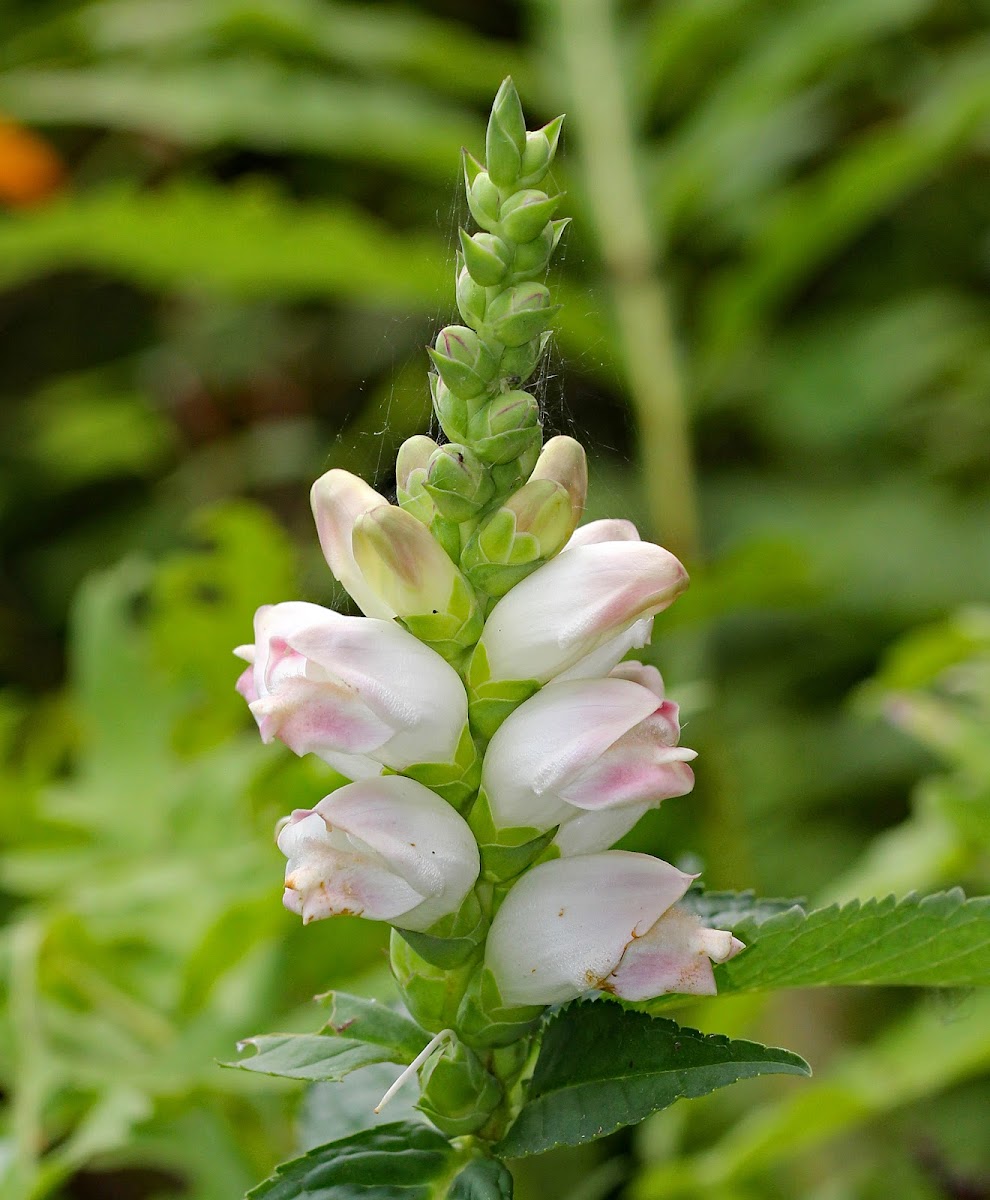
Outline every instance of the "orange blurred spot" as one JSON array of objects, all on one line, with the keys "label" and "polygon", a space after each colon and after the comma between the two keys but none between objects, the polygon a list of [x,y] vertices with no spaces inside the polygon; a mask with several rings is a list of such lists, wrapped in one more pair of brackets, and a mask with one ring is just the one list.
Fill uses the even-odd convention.
[{"label": "orange blurred spot", "polygon": [[49,144],[35,133],[12,122],[0,118],[0,203],[13,207],[26,207],[43,202],[59,190],[64,179],[65,171],[60,158]]}]

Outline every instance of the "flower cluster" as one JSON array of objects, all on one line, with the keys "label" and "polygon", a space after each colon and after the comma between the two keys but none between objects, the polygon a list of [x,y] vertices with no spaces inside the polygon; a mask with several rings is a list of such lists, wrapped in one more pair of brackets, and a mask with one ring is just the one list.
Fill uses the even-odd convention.
[{"label": "flower cluster", "polygon": [[[707,929],[680,901],[694,878],[657,858],[609,849],[652,807],[692,790],[694,752],[679,745],[678,713],[654,667],[624,657],[650,640],[653,619],[687,586],[687,573],[672,553],[641,539],[630,522],[603,519],[580,527],[587,484],[585,450],[569,436],[543,440],[538,401],[522,387],[541,361],[553,309],[542,279],[565,222],[552,220],[557,201],[540,188],[554,158],[561,120],[528,133],[516,93],[508,80],[496,99],[487,134],[487,166],[465,155],[467,201],[480,232],[462,232],[455,293],[463,324],[444,328],[431,349],[433,406],[448,442],[411,437],[397,455],[397,505],[345,470],[330,470],[311,489],[315,522],[326,562],[365,616],[346,616],[310,603],[285,602],[258,610],[253,643],[235,651],[249,663],[238,683],[265,741],[280,740],[298,755],[314,753],[352,782],[281,822],[277,843],[287,859],[284,904],[306,922],[347,912],[393,924],[392,966],[413,1015],[429,1030],[451,1032],[451,1053],[423,1075],[424,1105],[441,1128],[458,1133],[480,1129],[500,1102],[507,1076],[474,1053],[527,1038],[544,1008],[597,990],[635,1001],[669,992],[712,994],[713,968],[743,948],[728,932]],[[439,1087],[438,1078],[456,1069],[460,1087]],[[461,1113],[450,1096],[475,1097]]]}]

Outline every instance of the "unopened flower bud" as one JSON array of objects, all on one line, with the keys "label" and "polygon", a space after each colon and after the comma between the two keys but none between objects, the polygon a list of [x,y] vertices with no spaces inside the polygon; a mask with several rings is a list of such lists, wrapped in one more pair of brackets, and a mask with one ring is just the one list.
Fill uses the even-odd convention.
[{"label": "unopened flower bud", "polygon": [[652,856],[611,850],[604,853],[549,861],[528,872],[514,885],[495,917],[487,942],[486,962],[505,1004],[527,1005],[564,1003],[592,990],[608,992],[626,1000],[641,1000],[672,992],[710,996],[716,991],[711,962],[724,963],[744,948],[728,931],[706,929],[690,911],[673,907],[695,878]]},{"label": "unopened flower bud", "polygon": [[499,366],[491,352],[473,329],[462,326],[448,326],[442,330],[437,337],[434,348],[427,351],[446,386],[465,399],[471,399],[484,393],[495,378]]},{"label": "unopened flower bud", "polygon": [[501,205],[498,231],[505,240],[511,243],[523,244],[531,242],[543,233],[560,202],[562,194],[550,197],[542,191],[530,189],[514,193]]},{"label": "unopened flower bud", "polygon": [[502,596],[522,579],[563,548],[576,522],[570,496],[563,486],[549,479],[529,481],[513,495],[474,532],[462,554],[462,567],[472,585],[492,596]]},{"label": "unopened flower bud", "polygon": [[486,131],[486,161],[489,174],[494,183],[504,189],[513,185],[519,173],[527,141],[525,122],[519,97],[511,78],[505,78],[496,95]]},{"label": "unopened flower bud", "polygon": [[346,616],[314,604],[290,602],[260,607],[255,616],[255,642],[234,651],[251,665],[237,681],[266,743],[277,738],[299,755],[313,753],[352,779],[378,775],[384,766],[400,771],[419,763],[455,764],[467,719],[467,700],[459,676],[443,658],[392,621]]},{"label": "unopened flower bud", "polygon": [[449,443],[436,450],[431,459],[424,487],[444,517],[456,522],[466,521],[475,516],[494,495],[494,485],[486,467],[468,448],[455,443]]},{"label": "unopened flower bud", "polygon": [[424,488],[430,458],[437,448],[436,441],[424,435],[417,435],[404,441],[397,454],[396,469],[397,500],[400,507],[410,512],[425,525],[429,526],[434,517],[435,507],[431,498]]},{"label": "unopened flower bud", "polygon": [[446,658],[452,659],[477,639],[481,619],[479,607],[472,588],[428,530],[413,517],[398,507],[377,508],[359,518],[355,525],[352,538],[355,559],[367,584],[416,636],[431,645]]},{"label": "unopened flower bud", "polygon": [[586,453],[582,445],[575,439],[565,435],[559,435],[550,439],[544,446],[531,475],[532,480],[551,480],[561,485],[566,491],[570,502],[572,519],[568,539],[572,536],[583,514],[587,495],[588,481]]},{"label": "unopened flower bud", "polygon": [[476,222],[484,230],[492,234],[497,230],[500,200],[498,188],[482,165],[465,150],[463,157],[466,196],[470,212]]},{"label": "unopened flower bud", "polygon": [[311,504],[321,547],[331,571],[366,616],[387,619],[395,616],[395,612],[367,585],[355,560],[352,545],[353,528],[358,517],[377,508],[389,506],[387,500],[357,476],[340,469],[333,469],[319,478],[311,488]]},{"label": "unopened flower bud", "polygon": [[460,1137],[476,1132],[487,1123],[502,1098],[502,1086],[484,1067],[475,1052],[458,1040],[426,1063],[420,1073],[421,1095],[417,1106],[440,1131],[451,1137]]},{"label": "unopened flower bud", "polygon": [[526,134],[526,146],[523,151],[520,173],[516,181],[516,186],[520,188],[530,188],[538,186],[542,181],[550,167],[554,158],[564,117],[559,116],[540,129]]},{"label": "unopened flower bud", "polygon": [[463,443],[468,439],[468,424],[469,406],[467,401],[452,391],[443,381],[440,376],[431,372],[429,378],[434,410],[441,427],[449,439],[454,442]]},{"label": "unopened flower bud", "polygon": [[461,247],[466,267],[473,279],[484,288],[498,285],[505,277],[513,261],[513,249],[499,238],[484,232],[469,235],[462,228],[459,232]]},{"label": "unopened flower bud", "polygon": [[511,281],[516,282],[527,281],[545,274],[552,252],[554,243],[552,223],[547,222],[540,234],[535,238],[517,247],[514,257]]},{"label": "unopened flower bud", "polygon": [[540,446],[540,439],[535,438],[520,455],[506,463],[492,466],[491,471],[496,493],[500,495],[511,494],[523,485],[531,475],[539,456]]},{"label": "unopened flower bud", "polygon": [[474,329],[479,329],[484,323],[487,306],[486,288],[475,281],[465,266],[461,266],[457,276],[455,293],[458,310],[462,318]]},{"label": "unopened flower bud", "polygon": [[497,395],[470,420],[467,442],[482,461],[496,464],[510,462],[542,440],[542,431],[539,418],[539,405],[533,396],[523,391],[511,391]]},{"label": "unopened flower bud", "polygon": [[543,285],[535,283],[522,283],[507,289],[496,296],[488,306],[486,314],[486,323],[494,338],[509,347],[520,347],[545,332],[550,321],[559,307],[550,305],[550,293]]},{"label": "unopened flower bud", "polygon": [[346,914],[387,921],[402,928],[424,931],[459,909],[475,883],[480,865],[476,845],[467,824],[447,803],[417,782],[396,775],[348,784],[321,800],[313,810],[296,810],[281,827],[276,841],[287,858],[284,905],[308,921]]},{"label": "unopened flower bud", "polygon": [[515,388],[528,380],[536,368],[552,336],[552,332],[548,331],[518,347],[505,348],[499,363],[498,377],[507,383],[510,388]]}]

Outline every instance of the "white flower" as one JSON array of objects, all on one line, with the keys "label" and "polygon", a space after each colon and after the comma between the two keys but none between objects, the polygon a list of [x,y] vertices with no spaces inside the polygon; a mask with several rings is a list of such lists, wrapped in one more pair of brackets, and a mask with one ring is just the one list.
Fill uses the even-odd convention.
[{"label": "white flower", "polygon": [[302,916],[305,923],[334,915],[357,915],[424,932],[442,918],[457,911],[477,879],[480,864],[476,843],[465,821],[447,803],[419,783],[396,775],[348,784],[321,800],[313,810],[296,810],[281,827],[276,842],[287,858],[284,899],[285,907]]},{"label": "white flower", "polygon": [[556,859],[530,870],[514,885],[495,917],[487,940],[486,961],[506,1005],[541,1005],[563,1003],[590,991],[606,991],[628,1000],[642,1000],[670,992],[707,995],[716,993],[711,961],[723,963],[744,948],[728,931],[706,929],[689,910],[674,907],[695,877],[649,855],[610,851],[581,857]]},{"label": "white flower", "polygon": [[248,701],[265,743],[277,738],[298,754],[314,753],[352,779],[380,774],[383,765],[400,771],[416,763],[452,763],[467,719],[467,696],[458,674],[436,653],[392,621],[346,616],[310,603],[290,602],[259,608],[255,618],[255,644],[239,647],[235,652],[251,664],[238,681],[238,688]]},{"label": "white flower", "polygon": [[575,667],[568,677],[607,673],[631,646],[646,644],[652,616],[670,605],[687,585],[688,577],[681,563],[669,552],[650,542],[612,540],[572,545],[516,586],[496,604],[485,624],[479,648],[486,656],[489,680],[535,680],[543,684]]},{"label": "white flower", "polygon": [[395,616],[395,612],[367,583],[355,560],[352,543],[353,528],[358,518],[383,506],[388,507],[388,501],[357,476],[340,469],[333,469],[322,476],[312,485],[311,504],[320,544],[331,571],[363,612],[370,617],[388,619]]},{"label": "white flower", "polygon": [[[529,827],[544,831],[560,824],[557,843],[563,853],[585,853],[606,848],[630,829],[644,812],[666,798],[687,794],[694,785],[693,773],[688,764],[696,752],[677,746],[679,731],[677,705],[663,699],[659,673],[635,664],[654,687],[620,677],[551,683],[514,711],[494,734],[484,759],[482,783],[495,828]],[[567,838],[573,822],[575,833]]]}]

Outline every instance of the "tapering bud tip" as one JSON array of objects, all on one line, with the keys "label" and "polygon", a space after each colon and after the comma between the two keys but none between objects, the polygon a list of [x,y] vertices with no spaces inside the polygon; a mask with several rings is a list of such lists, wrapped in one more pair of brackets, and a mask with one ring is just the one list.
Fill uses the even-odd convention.
[{"label": "tapering bud tip", "polygon": [[507,188],[514,184],[520,171],[527,140],[525,122],[519,97],[511,77],[507,77],[499,88],[494,101],[486,132],[486,158],[489,175],[497,186]]}]

